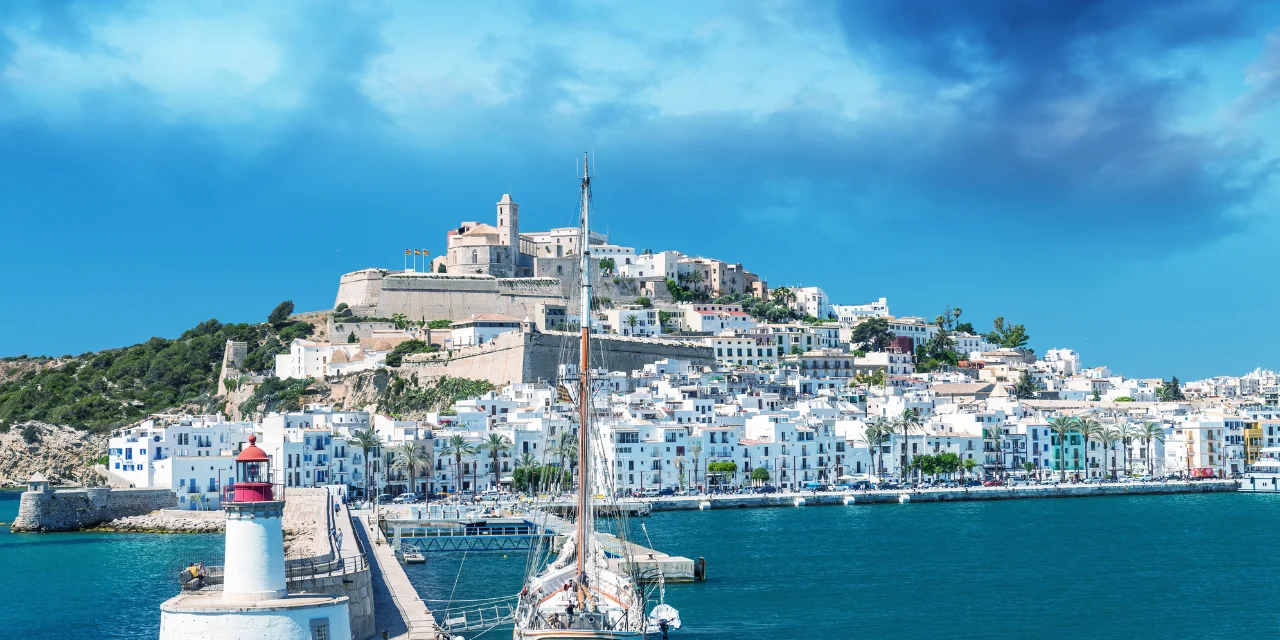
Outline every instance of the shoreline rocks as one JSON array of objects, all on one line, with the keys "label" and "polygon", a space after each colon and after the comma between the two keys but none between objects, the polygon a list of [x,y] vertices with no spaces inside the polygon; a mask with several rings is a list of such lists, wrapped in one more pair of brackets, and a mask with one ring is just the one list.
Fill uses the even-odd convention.
[{"label": "shoreline rocks", "polygon": [[220,533],[225,531],[225,519],[202,519],[178,517],[165,514],[152,513],[142,515],[125,517],[106,522],[87,530],[107,532],[177,534],[186,533]]}]

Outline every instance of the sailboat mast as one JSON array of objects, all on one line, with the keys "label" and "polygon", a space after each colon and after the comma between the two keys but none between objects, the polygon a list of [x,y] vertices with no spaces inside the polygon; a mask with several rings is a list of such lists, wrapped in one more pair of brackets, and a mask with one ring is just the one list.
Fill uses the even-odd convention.
[{"label": "sailboat mast", "polygon": [[[583,173],[581,185],[580,260],[580,324],[581,336],[580,343],[579,404],[580,414],[578,470],[579,478],[577,550],[576,551],[577,573],[580,580],[586,573],[585,561],[588,553],[590,524],[594,514],[590,504],[589,460],[589,415],[591,403],[589,373],[591,310],[591,299],[589,227],[590,180],[587,154],[584,153]],[[579,591],[579,604],[581,607],[583,592],[580,584]]]}]

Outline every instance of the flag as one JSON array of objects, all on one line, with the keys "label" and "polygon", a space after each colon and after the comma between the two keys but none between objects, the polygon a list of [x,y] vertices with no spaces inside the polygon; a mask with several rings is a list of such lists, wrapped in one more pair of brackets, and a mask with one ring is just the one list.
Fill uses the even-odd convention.
[{"label": "flag", "polygon": [[414,251],[413,255],[417,256],[422,255],[420,249],[414,249]]},{"label": "flag", "polygon": [[429,256],[429,251],[426,249],[421,249],[422,253],[421,255],[425,256]]},{"label": "flag", "polygon": [[410,249],[405,249],[405,255],[412,255],[412,250]]},{"label": "flag", "polygon": [[557,389],[557,399],[559,402],[572,403],[572,398],[568,389],[563,385],[559,385]]}]

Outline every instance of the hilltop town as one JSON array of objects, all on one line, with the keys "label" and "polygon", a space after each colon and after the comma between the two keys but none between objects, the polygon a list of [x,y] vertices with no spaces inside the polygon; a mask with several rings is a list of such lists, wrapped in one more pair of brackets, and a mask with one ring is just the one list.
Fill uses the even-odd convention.
[{"label": "hilltop town", "polygon": [[[1117,376],[1105,366],[1087,366],[1071,348],[1031,351],[1026,327],[996,318],[988,331],[978,331],[959,308],[947,307],[934,317],[893,315],[885,297],[863,304],[833,304],[819,286],[773,288],[741,265],[669,251],[636,250],[592,233],[589,243],[594,287],[592,373],[604,422],[604,472],[619,493],[758,486],[787,490],[897,478],[917,481],[996,480],[1096,482],[1157,477],[1222,477],[1243,474],[1280,435],[1280,375],[1270,371],[1188,383]],[[558,381],[575,375],[579,238],[574,229],[520,233],[517,203],[503,195],[494,225],[466,221],[446,233],[446,254],[401,270],[367,269],[342,275],[333,310],[310,320],[322,326],[282,343],[272,359],[259,346],[228,340],[217,379],[228,413],[157,415],[117,431],[111,439],[106,473],[113,485],[172,487],[184,508],[214,508],[232,460],[251,434],[259,434],[287,486],[345,485],[356,496],[526,489],[573,458],[573,399]],[[295,403],[275,406],[253,402],[266,389],[296,388]]]}]

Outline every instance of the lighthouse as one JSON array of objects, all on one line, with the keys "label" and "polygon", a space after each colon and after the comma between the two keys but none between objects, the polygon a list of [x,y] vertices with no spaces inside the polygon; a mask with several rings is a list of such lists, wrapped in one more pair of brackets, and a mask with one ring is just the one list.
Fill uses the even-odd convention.
[{"label": "lighthouse", "polygon": [[272,482],[270,457],[256,445],[256,436],[250,435],[248,444],[235,459],[235,480],[224,492],[223,507],[226,513],[225,558],[221,591],[205,588],[185,591],[161,604],[160,640],[227,640],[252,637],[267,640],[312,640],[316,638],[348,640],[352,638],[348,596],[290,592],[286,577],[282,522],[285,500],[283,486]]},{"label": "lighthouse", "polygon": [[287,595],[282,524],[284,501],[275,497],[270,475],[270,458],[256,444],[256,436],[250,435],[248,444],[235,459],[236,479],[230,491],[232,500],[223,504],[226,514],[224,585],[223,598],[228,603],[277,599]]}]

